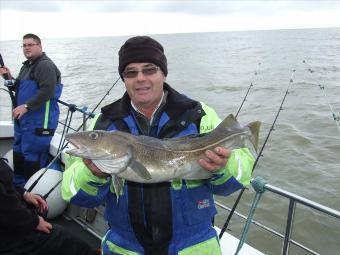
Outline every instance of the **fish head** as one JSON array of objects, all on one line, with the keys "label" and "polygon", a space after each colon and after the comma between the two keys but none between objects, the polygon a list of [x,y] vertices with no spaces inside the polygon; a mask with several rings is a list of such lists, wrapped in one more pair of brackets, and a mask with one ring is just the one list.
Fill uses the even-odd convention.
[{"label": "fish head", "polygon": [[115,131],[110,131],[95,130],[91,131],[78,132],[65,135],[65,139],[72,144],[75,148],[65,151],[70,155],[93,160],[116,159],[124,157],[128,152],[129,148],[125,138],[119,134],[123,132]]}]

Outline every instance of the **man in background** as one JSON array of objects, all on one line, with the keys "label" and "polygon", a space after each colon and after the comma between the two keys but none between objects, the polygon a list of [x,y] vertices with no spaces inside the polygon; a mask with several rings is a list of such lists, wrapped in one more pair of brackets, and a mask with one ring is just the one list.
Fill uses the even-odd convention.
[{"label": "man in background", "polygon": [[[15,83],[10,89],[15,91],[15,98],[13,104],[13,116],[15,119],[15,126],[13,153],[13,163],[15,176],[13,181],[17,184],[21,184],[28,180],[36,171],[47,165],[48,161],[49,146],[52,138],[57,127],[59,116],[59,109],[57,101],[62,92],[61,75],[60,71],[50,58],[43,52],[40,38],[34,34],[27,34],[23,36],[23,42],[22,46],[24,55],[27,59],[23,64]],[[0,75],[7,75],[9,79],[13,79],[11,73],[8,67],[2,67],[0,70]]]}]

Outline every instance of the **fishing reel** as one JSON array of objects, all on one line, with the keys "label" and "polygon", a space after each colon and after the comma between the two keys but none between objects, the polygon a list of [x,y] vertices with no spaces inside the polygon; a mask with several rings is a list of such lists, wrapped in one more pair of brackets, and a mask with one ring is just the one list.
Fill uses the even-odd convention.
[{"label": "fishing reel", "polygon": [[10,79],[12,80],[4,80],[4,86],[8,87],[9,88],[13,88],[15,86],[16,80],[14,79]]},{"label": "fishing reel", "polygon": [[[14,79],[9,79],[9,74],[5,73],[2,76],[4,79],[5,80],[4,83],[5,86],[10,89],[15,86],[15,84],[16,80]],[[4,68],[5,66],[1,53],[0,55],[0,68]]]}]

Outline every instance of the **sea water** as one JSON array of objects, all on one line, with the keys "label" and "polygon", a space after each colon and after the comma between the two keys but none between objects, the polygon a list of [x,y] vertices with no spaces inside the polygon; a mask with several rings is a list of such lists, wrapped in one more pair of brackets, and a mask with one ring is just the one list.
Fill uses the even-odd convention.
[{"label": "sea water", "polygon": [[[260,146],[267,136],[287,89],[288,93],[278,117],[275,127],[269,138],[253,176],[262,176],[271,184],[340,211],[340,132],[333,117],[329,105],[338,117],[340,113],[340,28],[330,28],[328,29],[312,29],[257,31],[153,35],[164,47],[168,62],[168,73],[167,82],[174,88],[192,98],[202,101],[215,108],[222,119],[231,113],[236,114],[251,84],[251,88],[237,119],[243,124],[256,120],[262,121],[261,138]],[[125,90],[122,82],[118,81],[110,93],[105,95],[119,77],[117,70],[118,62],[118,50],[128,37],[92,37],[87,38],[43,39],[43,49],[61,70],[64,89],[60,100],[93,110],[104,96],[103,102],[97,109],[121,97]],[[292,235],[294,240],[322,254],[337,254],[340,249],[340,223],[331,218],[317,213],[298,205]],[[288,201],[266,192],[260,202],[255,214],[255,220],[265,224],[283,234],[288,208]],[[280,254],[282,240],[269,235],[252,225],[247,242],[268,254]],[[5,62],[15,76],[19,71],[21,63],[25,60],[20,46],[23,42],[19,41],[0,41],[0,50]],[[0,95],[0,111],[1,119],[10,119],[10,98],[2,89]],[[255,193],[250,189],[245,194],[237,210],[246,215]],[[229,226],[230,233],[240,237],[244,221],[234,216]],[[237,195],[215,198],[231,208]],[[221,227],[228,214],[221,210],[215,221]],[[72,124],[75,129],[81,124],[82,116],[74,113],[75,119]],[[67,109],[61,105],[62,113],[60,120],[65,121]],[[292,247],[291,254],[305,254],[305,252]],[[319,85],[324,86],[323,91]]]}]

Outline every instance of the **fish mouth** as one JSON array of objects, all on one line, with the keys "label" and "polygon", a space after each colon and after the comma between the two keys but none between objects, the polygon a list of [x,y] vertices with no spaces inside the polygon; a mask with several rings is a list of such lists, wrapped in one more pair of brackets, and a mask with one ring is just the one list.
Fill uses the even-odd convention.
[{"label": "fish mouth", "polygon": [[68,149],[65,152],[70,155],[77,156],[85,155],[83,154],[87,151],[84,146],[83,146],[75,140],[70,137],[70,135],[65,135],[65,139],[68,141],[69,145]]},{"label": "fish mouth", "polygon": [[81,147],[82,146],[73,139],[71,138],[73,137],[69,137],[71,136],[67,134],[66,133],[65,138],[68,142],[71,147],[75,147],[71,149],[80,149]]},{"label": "fish mouth", "polygon": [[92,148],[88,146],[87,146],[77,139],[72,138],[72,134],[64,136],[66,137],[64,138],[68,141],[69,145],[68,149],[64,152],[72,156],[89,159],[92,160],[100,160],[111,159],[111,158],[110,154],[105,153],[105,151],[97,150],[96,148]]},{"label": "fish mouth", "polygon": [[71,143],[70,142],[71,148],[68,149],[64,152],[66,153],[73,156],[78,156],[83,157],[83,155],[85,155],[87,151],[84,147],[79,146],[73,143]]}]

